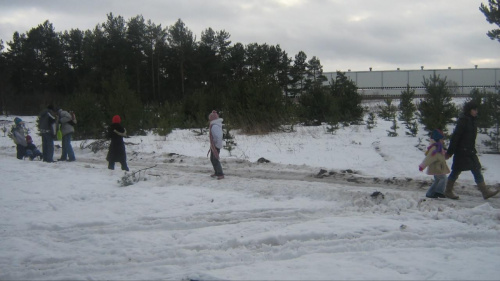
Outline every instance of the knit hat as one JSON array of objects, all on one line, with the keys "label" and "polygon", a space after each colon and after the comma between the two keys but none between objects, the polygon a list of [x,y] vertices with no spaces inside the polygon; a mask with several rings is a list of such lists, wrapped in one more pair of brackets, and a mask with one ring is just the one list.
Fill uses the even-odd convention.
[{"label": "knit hat", "polygon": [[14,121],[16,126],[24,122],[23,121],[21,118],[17,117],[14,119]]},{"label": "knit hat", "polygon": [[219,116],[217,112],[218,111],[213,110],[209,115],[208,117],[209,121],[211,121],[215,120],[219,118]]},{"label": "knit hat", "polygon": [[115,115],[114,117],[113,115],[112,122],[113,123],[119,123],[117,124],[121,123],[121,119],[119,115]]},{"label": "knit hat", "polygon": [[445,137],[444,136],[444,135],[442,131],[438,129],[434,129],[431,135],[431,137],[432,139],[437,142]]},{"label": "knit hat", "polygon": [[29,143],[33,142],[32,141],[32,137],[29,135],[26,136],[26,141]]}]

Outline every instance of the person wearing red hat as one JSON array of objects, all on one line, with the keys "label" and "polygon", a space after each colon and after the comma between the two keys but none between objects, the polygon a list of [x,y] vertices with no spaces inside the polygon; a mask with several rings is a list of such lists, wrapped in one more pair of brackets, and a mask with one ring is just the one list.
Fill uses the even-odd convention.
[{"label": "person wearing red hat", "polygon": [[121,123],[121,119],[119,115],[112,116],[112,124],[108,128],[107,136],[111,141],[106,159],[108,162],[108,169],[113,170],[115,166],[115,162],[120,162],[122,171],[129,171],[129,169],[126,160],[126,155],[125,144],[123,138],[127,136],[126,129],[122,127]]}]

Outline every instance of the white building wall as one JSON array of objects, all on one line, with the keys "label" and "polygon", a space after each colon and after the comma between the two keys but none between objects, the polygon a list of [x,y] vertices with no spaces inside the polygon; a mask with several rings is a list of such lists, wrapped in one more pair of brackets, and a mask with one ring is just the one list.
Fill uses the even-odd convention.
[{"label": "white building wall", "polygon": [[[424,93],[423,88],[423,84],[424,78],[429,79],[432,75],[437,75],[442,79],[446,78],[448,84],[456,94],[468,94],[472,88],[483,88],[489,91],[496,92],[500,83],[500,68],[487,68],[483,69],[477,68],[472,69],[461,69],[413,70],[368,71],[346,72],[344,75],[354,81],[359,89],[360,93],[367,95],[399,95],[408,85],[415,90],[417,94]],[[325,75],[328,79],[327,85],[336,77],[336,72],[328,72]]]}]

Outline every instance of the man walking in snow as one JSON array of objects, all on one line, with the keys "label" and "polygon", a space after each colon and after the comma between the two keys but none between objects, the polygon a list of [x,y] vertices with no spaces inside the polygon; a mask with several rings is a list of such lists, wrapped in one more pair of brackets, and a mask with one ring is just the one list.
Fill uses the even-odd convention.
[{"label": "man walking in snow", "polygon": [[463,111],[460,115],[453,133],[450,142],[446,155],[446,160],[453,156],[452,170],[448,178],[448,179],[445,191],[445,197],[453,199],[459,199],[459,196],[455,195],[453,191],[453,187],[455,182],[458,178],[462,171],[471,171],[478,188],[485,200],[495,195],[500,191],[496,190],[494,191],[487,188],[481,170],[481,163],[480,163],[476,153],[475,143],[477,132],[476,118],[478,113],[478,106],[475,102],[471,101],[464,104]]},{"label": "man walking in snow", "polygon": [[40,114],[38,122],[39,129],[42,139],[42,152],[43,158],[42,156],[44,162],[56,162],[53,160],[54,150],[54,139],[56,139],[57,112],[55,110],[53,105],[50,105]]}]

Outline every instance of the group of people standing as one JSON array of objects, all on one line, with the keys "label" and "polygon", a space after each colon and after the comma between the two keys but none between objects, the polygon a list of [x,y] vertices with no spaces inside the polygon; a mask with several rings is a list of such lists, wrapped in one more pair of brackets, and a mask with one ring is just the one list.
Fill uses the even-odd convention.
[{"label": "group of people standing", "polygon": [[74,127],[77,121],[74,114],[60,109],[56,110],[51,104],[39,115],[38,126],[42,141],[42,153],[38,150],[27,130],[24,121],[17,116],[14,120],[14,124],[9,135],[13,140],[16,145],[17,154],[16,157],[21,160],[28,156],[32,160],[38,157],[45,162],[55,162],[53,158],[54,152],[54,140],[57,139],[57,133],[60,129],[62,137],[62,154],[58,161],[67,161],[71,162],[76,160],[74,152],[71,143],[72,136],[74,132]]},{"label": "group of people standing", "polygon": [[[454,193],[454,185],[460,174],[464,171],[471,171],[478,189],[485,200],[498,194],[500,190],[493,190],[487,187],[481,171],[482,166],[479,160],[475,146],[475,142],[477,135],[477,127],[476,120],[478,113],[478,104],[471,100],[464,105],[463,110],[458,119],[457,124],[452,134],[447,151],[444,147],[444,133],[439,129],[435,129],[431,134],[430,144],[425,154],[425,158],[419,166],[419,170],[422,171],[427,167],[427,174],[434,176],[434,181],[426,193],[426,197],[431,198],[448,198],[457,200],[460,197]],[[451,173],[446,161],[453,156],[453,160]],[[447,173],[450,176],[446,177]]]},{"label": "group of people standing", "polygon": [[[60,131],[62,147],[61,157],[56,161],[65,161],[72,162],[76,160],[75,154],[71,144],[72,136],[75,131],[74,127],[77,121],[74,113],[60,109],[56,109],[53,105],[50,105],[40,113],[38,121],[38,127],[42,142],[42,152],[40,152],[34,144],[30,135],[26,135],[28,131],[23,120],[17,116],[14,120],[14,124],[9,135],[16,144],[17,153],[16,157],[21,160],[28,156],[32,161],[37,157],[44,162],[54,163],[54,142],[58,137],[58,131]],[[121,125],[121,119],[119,115],[115,115],[112,119],[112,123],[108,128],[107,136],[111,141],[108,153],[106,158],[108,162],[108,168],[113,170],[116,162],[120,162],[122,170],[129,171],[126,160],[126,156],[125,145],[123,139],[126,135],[126,131]]]},{"label": "group of people standing", "polygon": [[39,130],[42,140],[42,160],[45,162],[55,162],[53,158],[54,150],[54,142],[57,138],[57,133],[60,128],[62,139],[62,153],[58,161],[67,161],[71,162],[76,160],[73,148],[71,144],[72,136],[75,130],[74,127],[77,121],[74,114],[60,109],[55,109],[53,105],[49,105],[39,116]]}]

